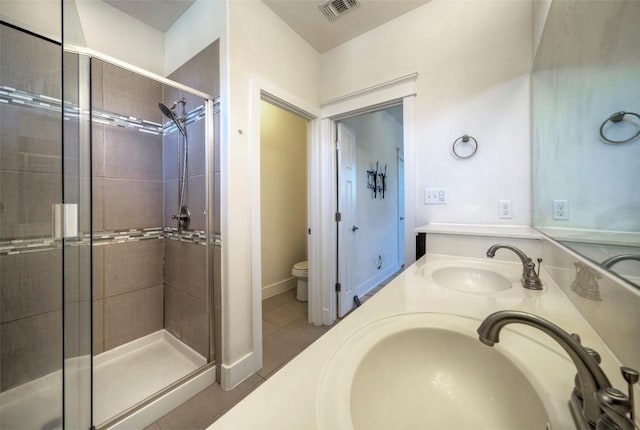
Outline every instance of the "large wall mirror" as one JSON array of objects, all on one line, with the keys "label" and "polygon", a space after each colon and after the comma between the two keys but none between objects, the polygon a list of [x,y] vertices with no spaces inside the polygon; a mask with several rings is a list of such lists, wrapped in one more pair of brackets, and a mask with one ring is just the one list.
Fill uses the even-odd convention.
[{"label": "large wall mirror", "polygon": [[640,286],[640,33],[640,4],[637,0],[593,1],[565,1],[553,0],[535,60],[532,77],[533,189],[533,225],[541,231],[635,285]]}]

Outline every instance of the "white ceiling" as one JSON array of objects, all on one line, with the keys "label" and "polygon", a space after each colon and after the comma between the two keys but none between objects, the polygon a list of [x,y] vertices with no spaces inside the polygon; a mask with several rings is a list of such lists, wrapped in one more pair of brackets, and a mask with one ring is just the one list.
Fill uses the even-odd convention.
[{"label": "white ceiling", "polygon": [[263,0],[266,5],[318,51],[322,53],[350,40],[418,7],[428,2],[430,0],[360,0],[360,6],[347,12],[332,22],[327,19],[320,10],[319,6],[324,4],[327,0]]},{"label": "white ceiling", "polygon": [[[305,40],[321,53],[333,48],[418,7],[430,0],[360,0],[360,6],[355,9],[349,11],[332,22],[323,15],[319,8],[327,0],[262,0],[265,4]],[[152,27],[164,32],[193,4],[195,0],[103,0],[107,3]]]}]

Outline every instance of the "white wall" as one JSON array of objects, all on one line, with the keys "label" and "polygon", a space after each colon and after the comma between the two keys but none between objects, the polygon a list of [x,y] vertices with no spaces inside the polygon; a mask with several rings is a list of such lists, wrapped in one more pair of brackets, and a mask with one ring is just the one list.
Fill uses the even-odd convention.
[{"label": "white wall", "polygon": [[[358,295],[365,293],[377,283],[379,275],[398,269],[398,221],[397,149],[402,149],[403,128],[387,111],[378,111],[344,120],[345,124],[354,131],[356,142],[356,210],[355,222],[359,229],[356,233],[356,251],[353,257],[353,267],[345,268],[351,271],[352,281]],[[375,170],[375,161],[379,162],[378,169],[383,173],[385,164],[387,165],[387,189],[382,200],[380,192],[375,199],[371,190],[367,188],[367,170]],[[381,266],[378,270],[378,255],[382,257]]]},{"label": "white wall", "polygon": [[[164,77],[169,75],[203,49],[216,40],[224,38],[226,34],[227,20],[227,2],[223,0],[197,0],[164,34]],[[220,60],[227,59],[222,45],[221,46]]]},{"label": "white wall", "polygon": [[[433,0],[416,10],[323,54],[321,58],[321,99],[325,100],[417,71],[419,75],[416,85],[415,129],[417,177],[416,196],[416,223],[443,222],[485,224],[530,224],[530,146],[529,75],[532,59],[532,7],[529,2],[499,0],[493,1]],[[473,135],[479,142],[478,152],[472,159],[461,161],[452,157],[450,149],[454,139],[466,133]],[[447,188],[449,204],[441,206],[423,206],[423,188]],[[501,198],[513,200],[513,220],[498,220],[498,202]]]},{"label": "white wall", "polygon": [[259,249],[256,256],[252,256],[252,211],[251,202],[259,188],[259,156],[256,163],[255,155],[250,144],[259,129],[259,124],[253,124],[252,109],[257,109],[251,101],[256,95],[256,75],[311,105],[317,105],[317,83],[319,79],[319,54],[279,19],[268,7],[258,0],[231,0],[229,4],[228,38],[229,48],[229,96],[228,101],[229,135],[226,143],[223,136],[222,161],[223,165],[222,192],[222,232],[224,252],[223,273],[223,373],[228,372],[228,376],[223,375],[223,385],[227,388],[236,384],[260,367],[255,351],[259,348],[260,321],[254,321],[261,316],[259,291],[255,296],[252,286],[252,274],[250,270],[253,258],[259,258]]},{"label": "white wall", "polygon": [[75,0],[77,10],[83,30],[86,47],[151,72],[164,76],[164,42],[163,33],[126,14],[102,1],[90,0]]}]

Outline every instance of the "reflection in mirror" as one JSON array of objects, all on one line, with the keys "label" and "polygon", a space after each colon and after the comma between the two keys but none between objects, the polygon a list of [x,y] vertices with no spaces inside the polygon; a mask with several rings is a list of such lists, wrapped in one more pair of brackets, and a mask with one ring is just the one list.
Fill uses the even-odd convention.
[{"label": "reflection in mirror", "polygon": [[640,1],[554,1],[551,6],[542,38],[536,56],[532,76],[533,188],[533,225],[544,233],[636,285],[640,285],[640,261],[634,258],[614,258],[619,255],[640,255],[640,193],[638,188],[640,151],[640,119],[640,34],[636,26],[640,18]]}]

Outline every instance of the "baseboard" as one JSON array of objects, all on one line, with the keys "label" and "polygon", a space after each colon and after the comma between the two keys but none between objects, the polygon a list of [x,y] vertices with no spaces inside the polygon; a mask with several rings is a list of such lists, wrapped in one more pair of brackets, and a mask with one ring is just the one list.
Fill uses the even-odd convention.
[{"label": "baseboard", "polygon": [[294,277],[290,277],[262,288],[262,300],[269,298],[286,291],[297,287],[297,279]]},{"label": "baseboard", "polygon": [[359,285],[355,289],[355,294],[361,297],[365,295],[374,288],[387,279],[399,270],[400,270],[400,265],[397,263],[391,265],[385,269],[379,272],[374,276]]},{"label": "baseboard", "polygon": [[256,363],[257,355],[253,352],[246,354],[246,355],[231,365],[221,364],[221,379],[220,383],[225,392],[234,388],[260,369],[262,364],[260,363]]}]

